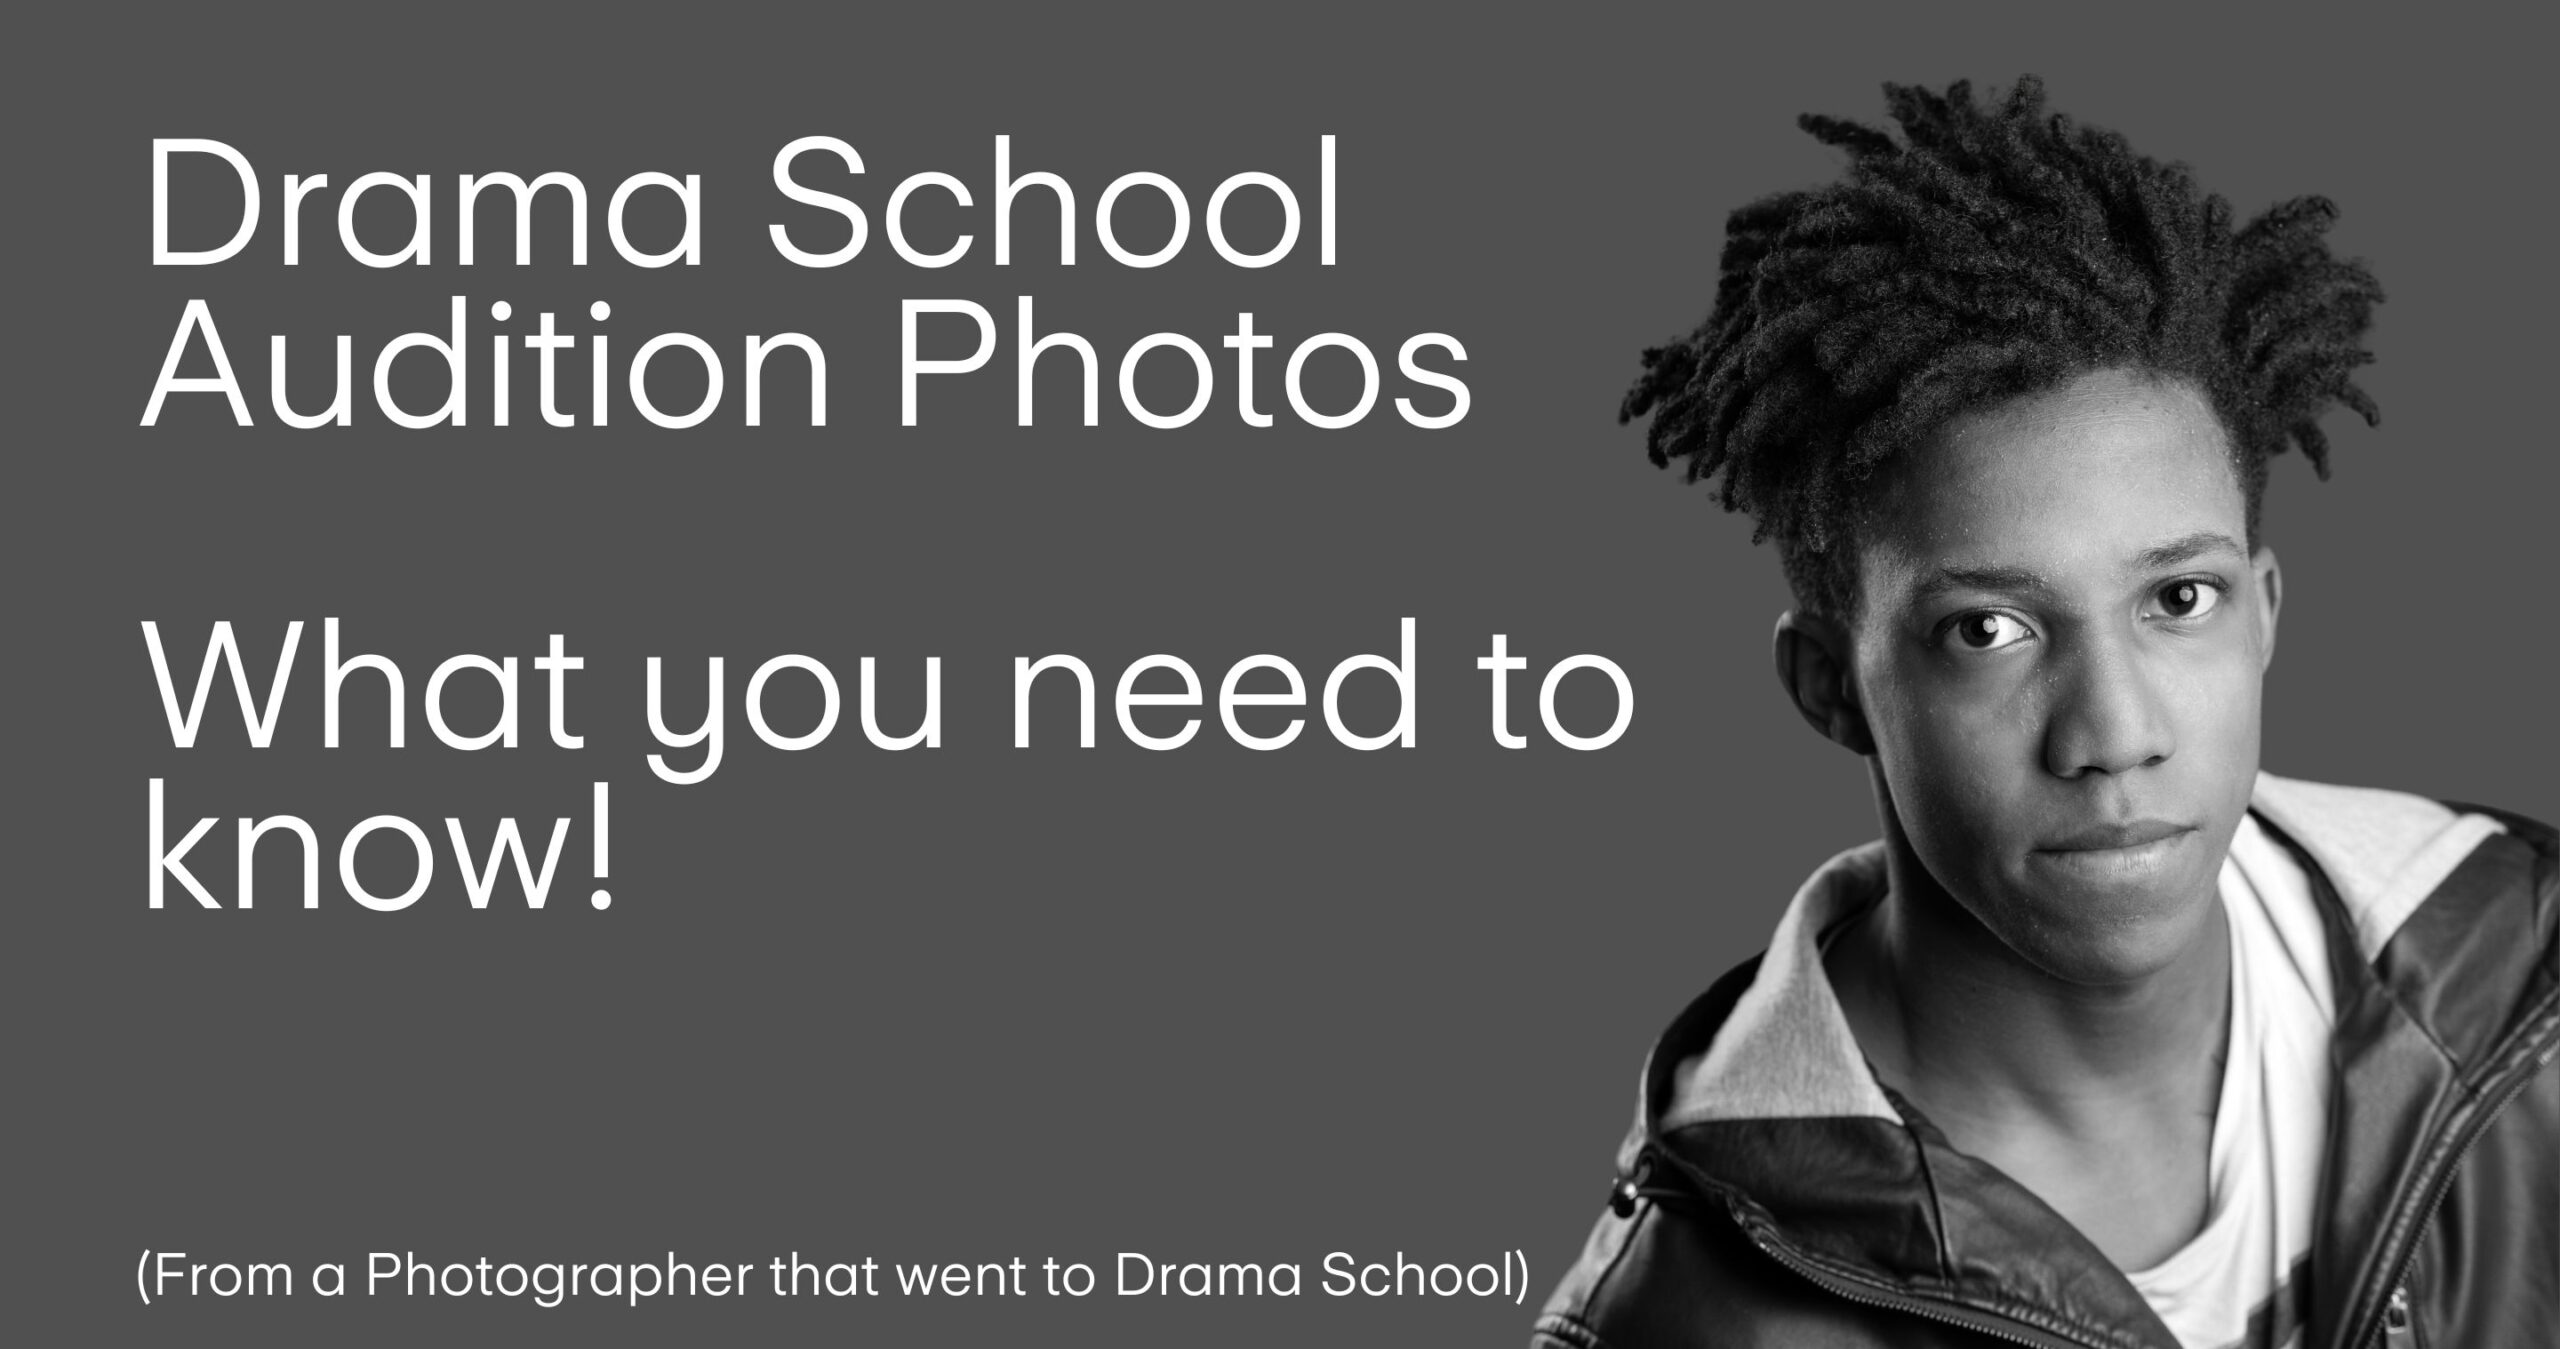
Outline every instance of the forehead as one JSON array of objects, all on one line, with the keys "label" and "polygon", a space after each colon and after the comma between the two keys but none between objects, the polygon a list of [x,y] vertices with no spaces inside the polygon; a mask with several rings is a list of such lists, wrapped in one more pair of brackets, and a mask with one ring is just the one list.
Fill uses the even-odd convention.
[{"label": "forehead", "polygon": [[2060,387],[1962,416],[1896,459],[1878,488],[1861,544],[1860,574],[1865,600],[1890,604],[1945,570],[2019,569],[2059,578],[2101,579],[2132,569],[2142,553],[2169,541],[2212,531],[2244,539],[2246,505],[2221,424],[2204,398],[2185,383],[2131,371],[2111,370],[2088,373]]}]

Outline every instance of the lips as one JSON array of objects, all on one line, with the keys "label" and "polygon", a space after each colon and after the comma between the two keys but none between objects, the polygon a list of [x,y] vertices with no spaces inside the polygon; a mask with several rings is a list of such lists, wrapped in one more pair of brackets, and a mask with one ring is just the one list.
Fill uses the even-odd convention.
[{"label": "lips", "polygon": [[2202,837],[2196,826],[2157,820],[2138,820],[2130,822],[2093,825],[2043,841],[2027,858],[2031,871],[2047,879],[2079,890],[2144,895],[2195,861],[2195,841]]},{"label": "lips", "polygon": [[2146,819],[2124,823],[2095,825],[2040,843],[2038,851],[2061,853],[2100,852],[2140,847],[2191,832],[2195,826],[2160,820]]}]

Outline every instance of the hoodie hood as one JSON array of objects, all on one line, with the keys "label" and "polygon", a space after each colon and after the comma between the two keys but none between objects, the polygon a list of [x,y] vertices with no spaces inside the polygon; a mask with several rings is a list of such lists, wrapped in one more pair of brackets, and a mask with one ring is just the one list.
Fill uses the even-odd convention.
[{"label": "hoodie hood", "polygon": [[[1904,1118],[1867,1066],[1823,967],[1820,940],[1834,925],[1882,899],[1887,885],[1884,847],[1879,840],[1839,854],[1813,873],[1790,902],[1748,987],[1740,992],[1706,1050],[1676,1059],[1671,1093],[1654,1118],[1661,1132],[1710,1121],[1762,1118],[1871,1118],[1899,1125]],[[2362,961],[2372,962],[2416,910],[2488,838],[2506,831],[2502,821],[2405,793],[2310,783],[2261,773],[2253,790],[2251,809],[2306,852],[2336,891]],[[2250,871],[2282,865],[2280,845],[2245,818],[2226,864]]]}]

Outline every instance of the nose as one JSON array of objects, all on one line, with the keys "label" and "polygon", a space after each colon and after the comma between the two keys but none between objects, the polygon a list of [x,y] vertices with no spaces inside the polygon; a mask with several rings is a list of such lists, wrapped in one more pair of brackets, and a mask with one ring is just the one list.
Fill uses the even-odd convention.
[{"label": "nose", "polygon": [[2090,773],[2118,774],[2166,761],[2176,750],[2175,736],[2165,692],[2129,640],[2093,635],[2078,644],[2073,659],[2053,676],[2055,681],[2044,745],[2047,770],[2060,777],[2075,779]]}]

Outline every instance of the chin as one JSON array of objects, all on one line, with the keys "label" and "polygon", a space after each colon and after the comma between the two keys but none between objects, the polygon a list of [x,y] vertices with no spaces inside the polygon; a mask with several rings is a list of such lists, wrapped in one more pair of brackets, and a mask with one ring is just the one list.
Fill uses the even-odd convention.
[{"label": "chin", "polygon": [[2092,988],[2137,984],[2173,966],[2188,947],[2188,941],[2159,930],[2159,924],[2146,931],[2105,934],[2040,934],[2029,942],[2011,941],[2012,948],[2043,972],[2060,981]]},{"label": "chin", "polygon": [[2004,924],[1998,935],[2020,956],[2052,977],[2074,984],[2101,986],[2139,982],[2176,964],[2209,928],[2207,920],[2216,891],[2209,882],[2200,889],[2185,885],[2159,889],[2039,887],[2014,924]]}]

